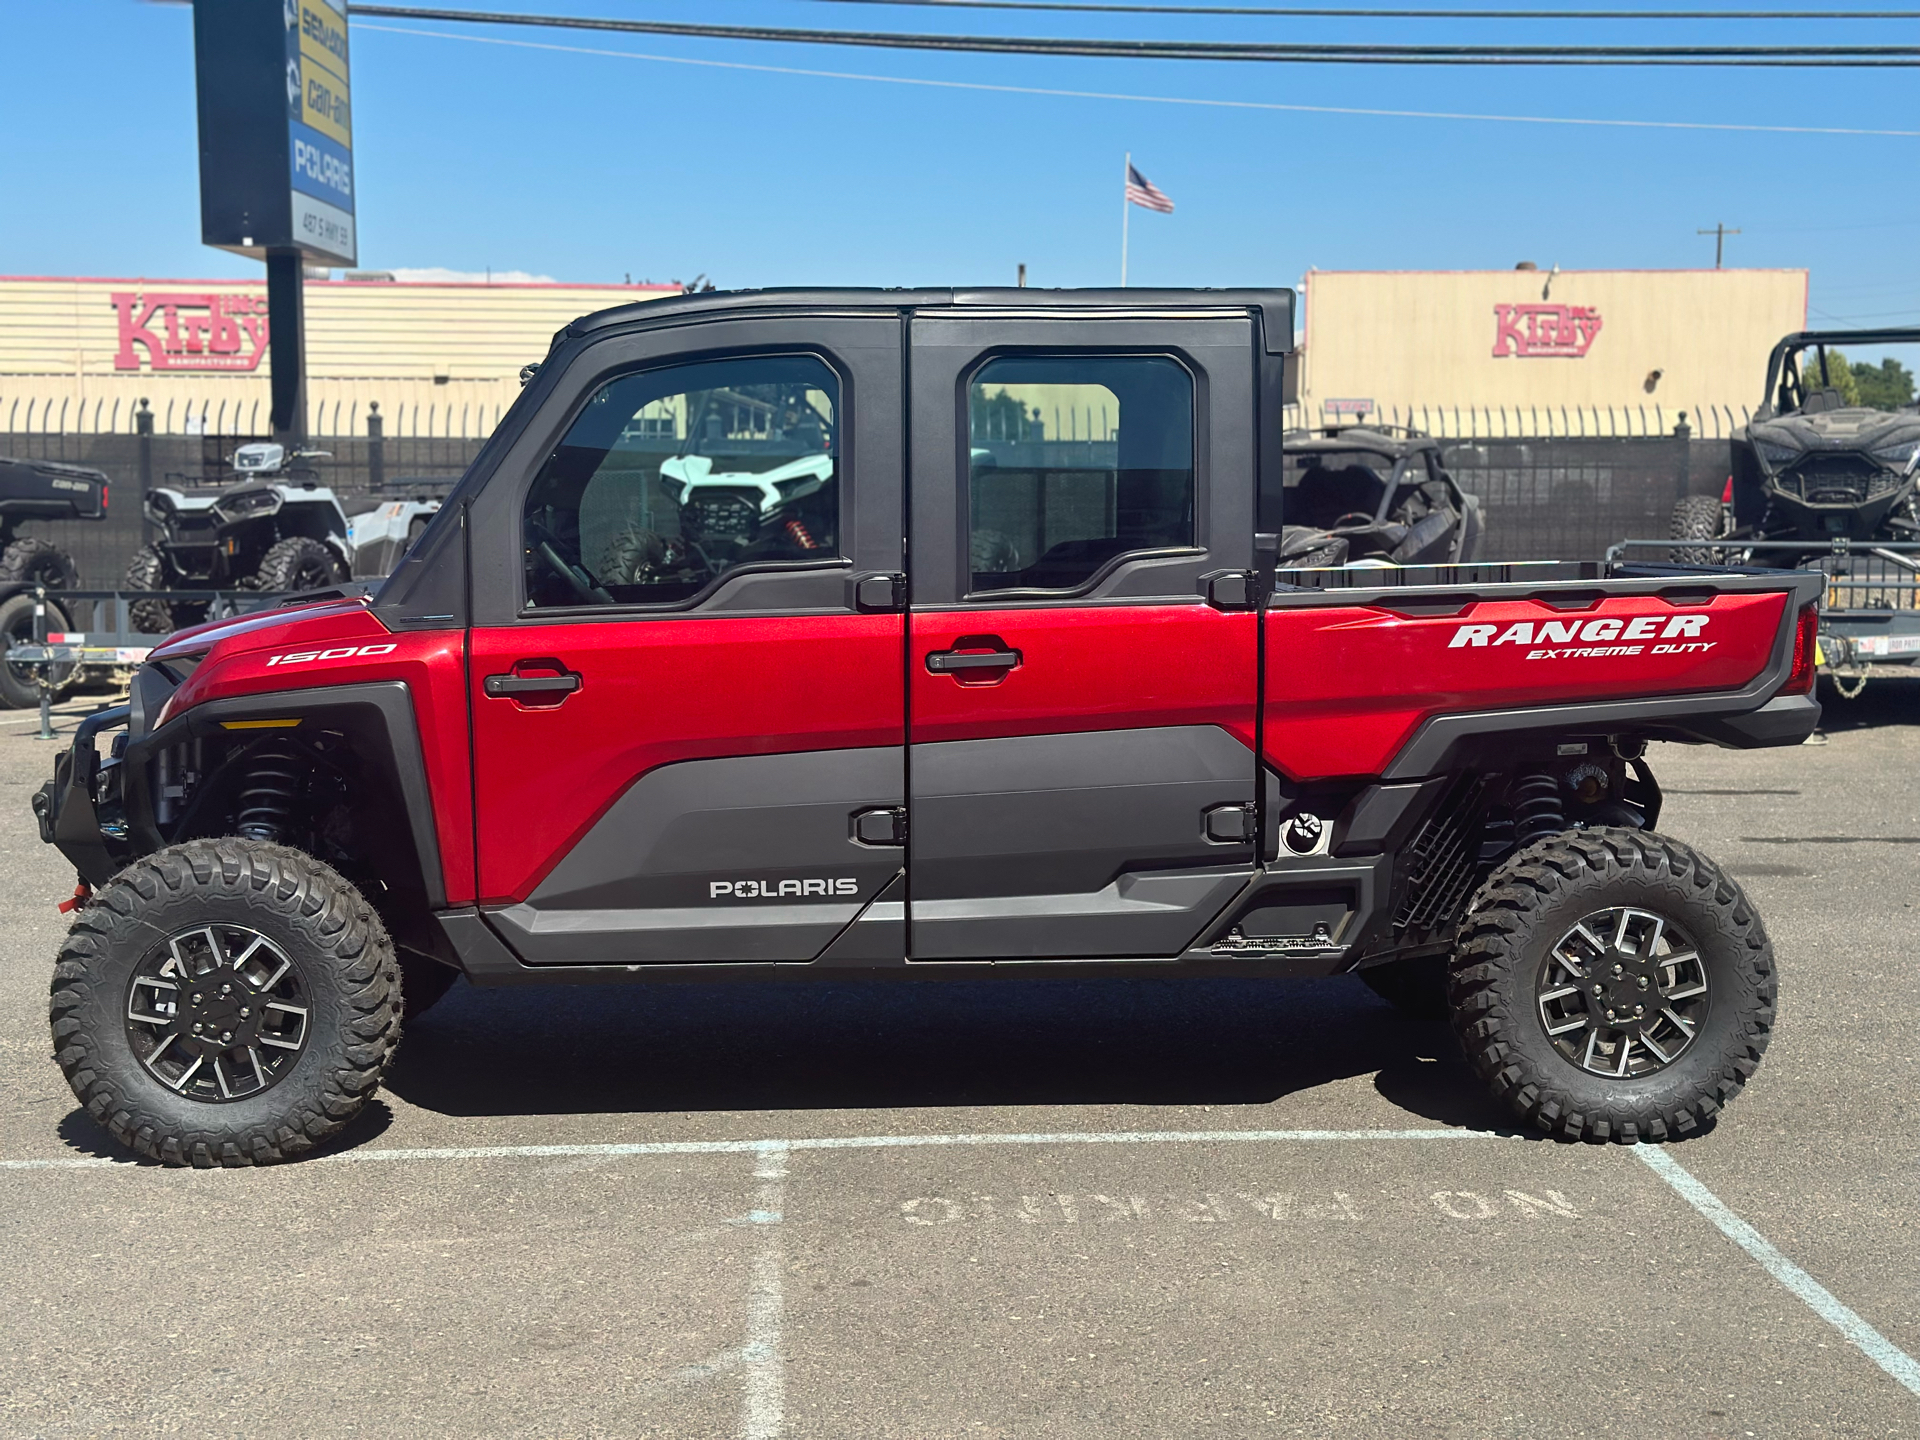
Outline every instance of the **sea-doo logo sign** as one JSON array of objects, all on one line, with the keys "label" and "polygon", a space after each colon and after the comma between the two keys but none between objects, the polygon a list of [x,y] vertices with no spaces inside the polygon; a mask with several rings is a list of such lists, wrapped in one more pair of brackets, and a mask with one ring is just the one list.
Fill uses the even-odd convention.
[{"label": "sea-doo logo sign", "polygon": [[1493,358],[1584,358],[1604,324],[1597,308],[1552,304],[1495,305],[1497,327],[1492,353]]},{"label": "sea-doo logo sign", "polygon": [[266,299],[244,294],[202,293],[115,293],[110,297],[118,316],[119,345],[115,360],[116,371],[139,371],[144,363],[152,371],[196,371],[253,372],[258,368],[270,342]]},{"label": "sea-doo logo sign", "polygon": [[1650,654],[1700,654],[1712,649],[1716,642],[1700,639],[1712,617],[1697,614],[1514,622],[1503,627],[1497,624],[1467,624],[1456,626],[1447,648],[1495,648],[1508,645],[1527,647],[1526,660],[1596,658]]},{"label": "sea-doo logo sign", "polygon": [[380,643],[361,646],[347,646],[278,654],[269,657],[266,663],[271,666],[337,661],[390,654],[398,648],[396,643]]},{"label": "sea-doo logo sign", "polygon": [[709,887],[709,899],[727,897],[750,899],[849,897],[857,895],[859,886],[855,878],[808,878],[804,879],[711,881]]}]

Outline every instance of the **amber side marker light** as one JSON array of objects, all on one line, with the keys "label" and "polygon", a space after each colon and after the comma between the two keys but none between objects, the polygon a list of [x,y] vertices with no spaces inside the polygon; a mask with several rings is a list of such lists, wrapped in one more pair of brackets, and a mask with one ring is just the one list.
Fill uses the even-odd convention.
[{"label": "amber side marker light", "polygon": [[1818,610],[1816,604],[1802,607],[1797,619],[1793,661],[1789,676],[1781,692],[1785,694],[1806,694],[1812,692],[1817,674]]},{"label": "amber side marker light", "polygon": [[289,718],[220,721],[222,728],[230,730],[248,730],[293,728],[301,723],[300,717]]}]

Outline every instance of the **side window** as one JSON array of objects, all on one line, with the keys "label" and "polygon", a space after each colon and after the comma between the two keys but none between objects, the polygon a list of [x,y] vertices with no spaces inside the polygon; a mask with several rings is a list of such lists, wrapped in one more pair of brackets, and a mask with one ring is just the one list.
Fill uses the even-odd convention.
[{"label": "side window", "polygon": [[1170,357],[1077,355],[993,358],[974,374],[968,388],[969,488],[971,592],[977,595],[1010,590],[1073,591],[1089,582],[1114,559],[1130,553],[1192,547],[1195,543],[1194,396],[1191,373]]},{"label": "side window", "polygon": [[767,356],[700,362],[628,374],[601,386],[542,468],[528,493],[522,525],[529,608],[670,603],[695,596],[729,571],[746,565],[815,563],[840,560],[839,380],[823,361],[811,356]]}]

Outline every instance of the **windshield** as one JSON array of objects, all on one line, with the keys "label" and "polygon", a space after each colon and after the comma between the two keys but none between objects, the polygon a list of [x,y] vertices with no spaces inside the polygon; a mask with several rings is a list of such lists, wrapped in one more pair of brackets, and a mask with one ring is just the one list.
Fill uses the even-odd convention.
[{"label": "windshield", "polygon": [[1916,409],[1915,375],[1920,372],[1920,340],[1901,342],[1854,340],[1839,336],[1786,348],[1769,402],[1777,415],[1859,407],[1891,412]]}]

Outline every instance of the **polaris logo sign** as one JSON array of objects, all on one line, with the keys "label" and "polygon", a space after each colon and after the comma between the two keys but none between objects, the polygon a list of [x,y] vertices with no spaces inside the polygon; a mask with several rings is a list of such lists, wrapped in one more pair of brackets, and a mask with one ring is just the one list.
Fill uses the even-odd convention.
[{"label": "polaris logo sign", "polygon": [[727,897],[747,899],[854,897],[858,894],[858,881],[852,877],[767,880],[748,879],[738,880],[716,880],[709,883],[709,900]]},{"label": "polaris logo sign", "polygon": [[1526,648],[1526,660],[1596,658],[1650,654],[1703,654],[1717,642],[1701,639],[1712,617],[1705,615],[1648,616],[1515,622],[1507,625],[1476,623],[1456,626],[1447,648],[1496,648],[1508,645]]}]

